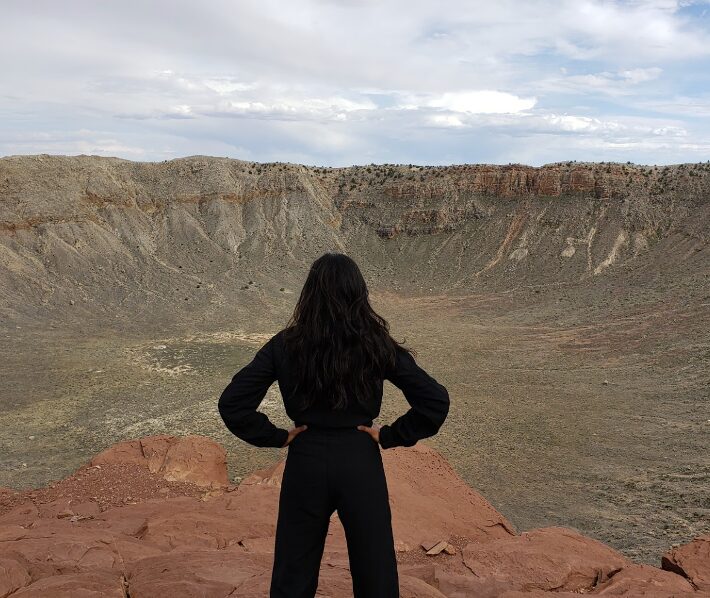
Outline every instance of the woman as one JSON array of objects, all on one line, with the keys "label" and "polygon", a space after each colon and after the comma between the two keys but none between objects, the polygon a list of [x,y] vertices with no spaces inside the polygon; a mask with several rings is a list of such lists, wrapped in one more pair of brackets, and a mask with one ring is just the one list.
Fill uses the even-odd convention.
[{"label": "woman", "polygon": [[[449,411],[448,390],[418,366],[409,350],[390,337],[388,323],[369,305],[367,285],[356,263],[346,255],[329,251],[313,263],[289,323],[260,348],[253,360],[236,374],[219,398],[219,412],[228,429],[239,438],[258,447],[289,447],[280,492],[270,598],[312,598],[316,593],[323,550],[332,512],[337,511],[346,535],[354,598],[398,598],[398,577],[387,485],[380,449],[411,445],[438,432]],[[384,378],[401,388],[411,408],[389,426],[373,424],[380,411]],[[277,379],[287,414],[296,426],[289,430],[275,426],[258,408],[269,387]]]}]

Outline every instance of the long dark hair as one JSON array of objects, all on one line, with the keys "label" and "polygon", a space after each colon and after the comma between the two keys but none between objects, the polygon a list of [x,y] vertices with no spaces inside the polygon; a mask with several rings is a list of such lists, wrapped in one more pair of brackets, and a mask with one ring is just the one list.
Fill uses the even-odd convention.
[{"label": "long dark hair", "polygon": [[283,332],[284,344],[297,381],[294,393],[298,390],[303,395],[302,410],[317,402],[333,409],[344,409],[354,399],[365,405],[372,402],[378,379],[383,379],[388,368],[394,367],[398,347],[416,355],[414,350],[405,347],[389,335],[389,323],[374,311],[369,302],[367,286],[359,268],[353,259],[341,253],[327,251],[312,264],[294,311]]}]

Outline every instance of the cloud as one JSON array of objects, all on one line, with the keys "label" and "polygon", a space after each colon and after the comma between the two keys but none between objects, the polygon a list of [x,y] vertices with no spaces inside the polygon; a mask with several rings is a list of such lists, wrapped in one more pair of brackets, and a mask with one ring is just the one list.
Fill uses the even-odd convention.
[{"label": "cloud", "polygon": [[658,67],[652,67],[650,68],[639,68],[621,71],[619,74],[625,81],[631,84],[637,84],[655,79],[662,73],[662,69]]},{"label": "cloud", "polygon": [[639,108],[676,115],[677,117],[692,118],[706,118],[710,117],[710,94],[704,94],[694,97],[676,95],[668,97],[647,99],[639,101]]},{"label": "cloud", "polygon": [[[109,136],[107,132],[80,129],[76,131],[49,131],[22,133],[4,139],[0,146],[5,145],[30,150],[26,152],[16,152],[23,153],[88,154],[108,156],[120,155],[136,159],[145,159],[148,153],[145,148],[138,146],[131,146]],[[44,148],[37,151],[37,147]]]},{"label": "cloud", "polygon": [[443,109],[458,113],[484,114],[489,113],[517,113],[532,108],[536,102],[536,98],[521,98],[513,94],[492,90],[473,90],[466,91],[447,92],[430,96],[407,96],[403,104],[396,107],[402,109],[416,109],[422,107],[431,107]]},{"label": "cloud", "polygon": [[462,127],[466,125],[464,123],[459,116],[447,114],[436,114],[431,116],[429,120],[432,124],[436,126],[453,127]]},{"label": "cloud", "polygon": [[593,94],[601,94],[611,96],[631,96],[643,94],[648,88],[638,89],[641,85],[659,78],[664,70],[659,67],[647,67],[621,70],[615,72],[605,71],[594,73],[567,75],[567,69],[561,68],[562,76],[556,75],[538,81],[533,84],[537,90],[549,93],[567,93],[588,95]]}]

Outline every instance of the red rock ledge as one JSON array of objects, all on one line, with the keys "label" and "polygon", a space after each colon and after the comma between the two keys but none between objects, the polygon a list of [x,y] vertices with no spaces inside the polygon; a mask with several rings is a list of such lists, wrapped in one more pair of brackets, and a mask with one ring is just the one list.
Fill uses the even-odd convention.
[{"label": "red rock ledge", "polygon": [[[68,478],[41,489],[26,491],[0,490],[0,598],[55,597],[177,598],[182,597],[268,597],[279,489],[284,460],[248,476],[237,486],[228,484],[225,450],[212,440],[199,436],[179,437],[160,435],[119,443],[102,452]],[[478,493],[465,484],[439,452],[422,442],[411,448],[398,447],[383,452],[389,487],[399,565],[402,598],[426,597],[529,598],[547,596],[561,598],[580,594],[656,598],[710,596],[710,534],[662,555],[660,568],[634,563],[610,547],[562,526],[519,532]],[[352,596],[345,537],[334,513],[321,568],[319,595],[337,598]]]}]

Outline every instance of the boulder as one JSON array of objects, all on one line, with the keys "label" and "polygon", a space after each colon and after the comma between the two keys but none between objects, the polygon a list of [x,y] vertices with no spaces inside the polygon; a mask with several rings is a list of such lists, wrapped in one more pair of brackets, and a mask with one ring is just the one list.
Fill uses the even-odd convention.
[{"label": "boulder", "polygon": [[91,460],[91,466],[106,464],[132,463],[146,466],[151,473],[158,474],[168,481],[185,481],[202,486],[228,486],[226,451],[222,446],[207,437],[194,435],[179,437],[168,435],[158,435],[138,439],[125,441],[112,446],[100,453]]},{"label": "boulder", "polygon": [[518,536],[491,541],[483,544],[471,543],[463,548],[464,563],[478,580],[503,582],[510,589],[526,590],[588,591],[620,569],[632,564],[628,559],[608,546],[568,528],[555,526],[523,532]]},{"label": "boulder", "polygon": [[688,543],[672,549],[663,556],[661,562],[662,569],[674,572],[687,578],[697,590],[710,593],[710,533],[699,537]]},{"label": "boulder", "polygon": [[609,596],[635,596],[647,598],[672,598],[695,595],[693,586],[682,576],[646,564],[635,564],[624,568],[596,588],[594,594]]}]

